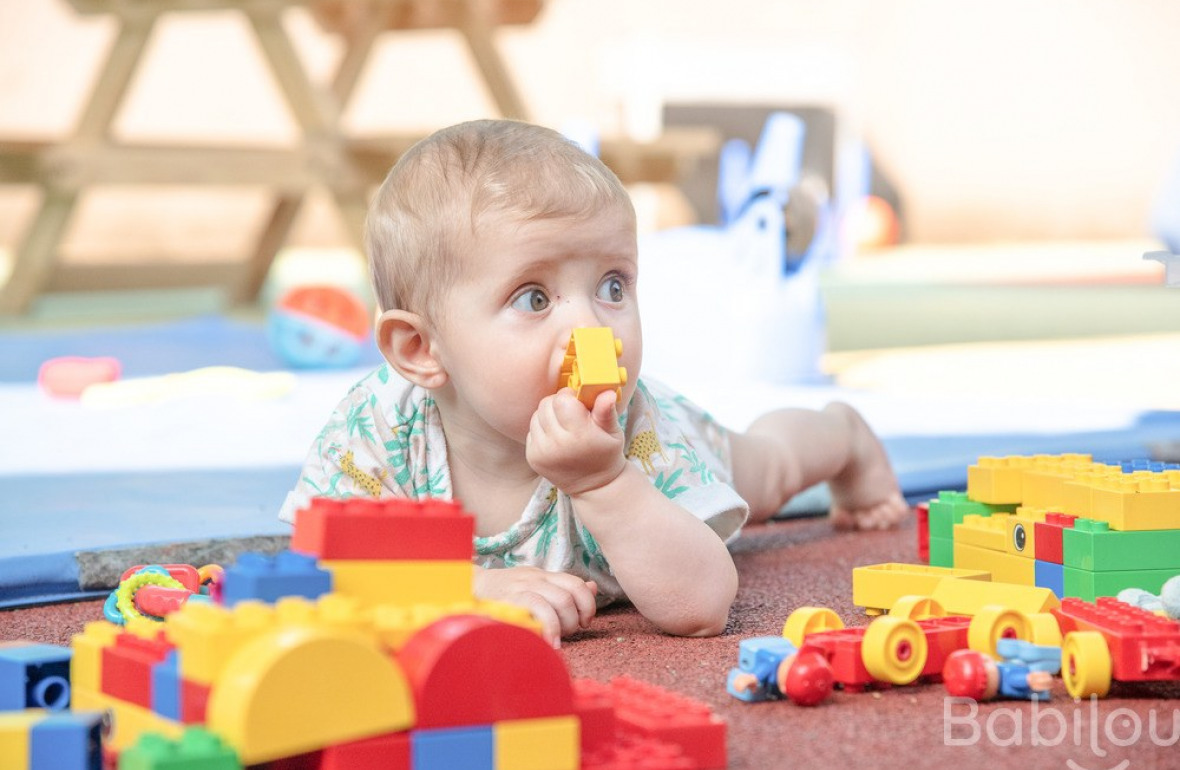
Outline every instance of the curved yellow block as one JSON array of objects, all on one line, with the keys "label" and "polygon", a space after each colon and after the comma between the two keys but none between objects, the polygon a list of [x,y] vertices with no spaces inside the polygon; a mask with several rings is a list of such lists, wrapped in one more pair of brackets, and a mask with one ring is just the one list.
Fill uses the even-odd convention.
[{"label": "curved yellow block", "polygon": [[307,626],[289,626],[262,634],[245,645],[229,660],[211,690],[207,713],[207,727],[222,736],[237,752],[243,765],[257,764],[343,742],[410,728],[416,722],[412,697],[404,675],[394,660],[384,655],[374,641],[348,631]]}]

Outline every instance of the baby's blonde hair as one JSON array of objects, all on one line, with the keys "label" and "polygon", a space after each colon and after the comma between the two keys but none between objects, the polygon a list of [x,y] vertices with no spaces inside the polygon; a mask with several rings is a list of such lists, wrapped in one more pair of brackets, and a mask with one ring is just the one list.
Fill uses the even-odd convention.
[{"label": "baby's blonde hair", "polygon": [[429,316],[431,303],[456,281],[463,253],[475,247],[482,218],[492,212],[507,214],[521,221],[567,217],[588,218],[614,205],[623,206],[634,222],[634,210],[627,192],[615,174],[600,161],[554,130],[511,120],[477,120],[442,129],[414,145],[394,165],[370,204],[365,229],[365,243],[378,302],[383,310],[398,308]]}]

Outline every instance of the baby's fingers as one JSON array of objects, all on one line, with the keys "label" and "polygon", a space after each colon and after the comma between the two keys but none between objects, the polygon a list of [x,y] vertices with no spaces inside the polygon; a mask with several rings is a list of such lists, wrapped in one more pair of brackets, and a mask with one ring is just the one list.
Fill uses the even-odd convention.
[{"label": "baby's fingers", "polygon": [[542,596],[538,593],[532,592],[526,592],[519,595],[515,602],[528,609],[541,626],[542,638],[555,649],[559,649],[562,633],[560,620],[553,606]]}]

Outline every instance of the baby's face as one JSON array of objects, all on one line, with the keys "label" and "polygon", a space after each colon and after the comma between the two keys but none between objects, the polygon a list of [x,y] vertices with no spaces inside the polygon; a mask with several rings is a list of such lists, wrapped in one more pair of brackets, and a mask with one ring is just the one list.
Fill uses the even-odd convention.
[{"label": "baby's face", "polygon": [[524,443],[532,416],[541,400],[555,391],[560,368],[573,328],[609,326],[624,345],[620,363],[629,373],[620,404],[625,404],[633,393],[640,369],[643,348],[636,295],[637,255],[635,228],[629,212],[612,206],[589,219],[557,219],[522,222],[507,215],[491,214],[483,221],[472,253],[464,257],[459,278],[443,298],[437,333],[441,359],[465,419],[480,420],[503,435]]}]

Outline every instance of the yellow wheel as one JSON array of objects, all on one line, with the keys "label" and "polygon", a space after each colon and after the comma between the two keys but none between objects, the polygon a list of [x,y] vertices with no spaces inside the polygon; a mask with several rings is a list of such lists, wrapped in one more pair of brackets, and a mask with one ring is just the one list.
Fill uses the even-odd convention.
[{"label": "yellow wheel", "polygon": [[876,680],[899,685],[909,684],[918,678],[926,664],[928,651],[927,641],[923,631],[915,621],[890,615],[878,618],[867,627],[862,643],[862,660],[869,674]]},{"label": "yellow wheel", "polygon": [[1032,642],[1037,645],[1056,646],[1062,646],[1062,636],[1060,626],[1055,616],[1050,613],[1033,613],[1028,616],[1032,627]]},{"label": "yellow wheel", "polygon": [[995,659],[1001,659],[996,650],[997,641],[1002,638],[1014,638],[1028,641],[1032,641],[1032,624],[1027,616],[1022,612],[997,605],[986,605],[972,618],[968,630],[968,644],[970,648],[988,655]]},{"label": "yellow wheel", "polygon": [[1110,688],[1112,673],[1112,664],[1106,640],[1101,633],[1092,631],[1076,631],[1066,634],[1062,648],[1062,665],[1061,674],[1067,691],[1073,698],[1083,699],[1093,695],[1105,698]]},{"label": "yellow wheel", "polygon": [[894,604],[889,614],[893,616],[914,620],[942,617],[946,617],[946,612],[939,602],[928,596],[914,595],[907,595],[899,598]]},{"label": "yellow wheel", "polygon": [[844,628],[844,624],[836,613],[830,609],[819,607],[800,607],[790,614],[783,627],[782,636],[790,641],[797,647],[801,646],[805,637],[812,633],[831,630],[836,630]]}]

